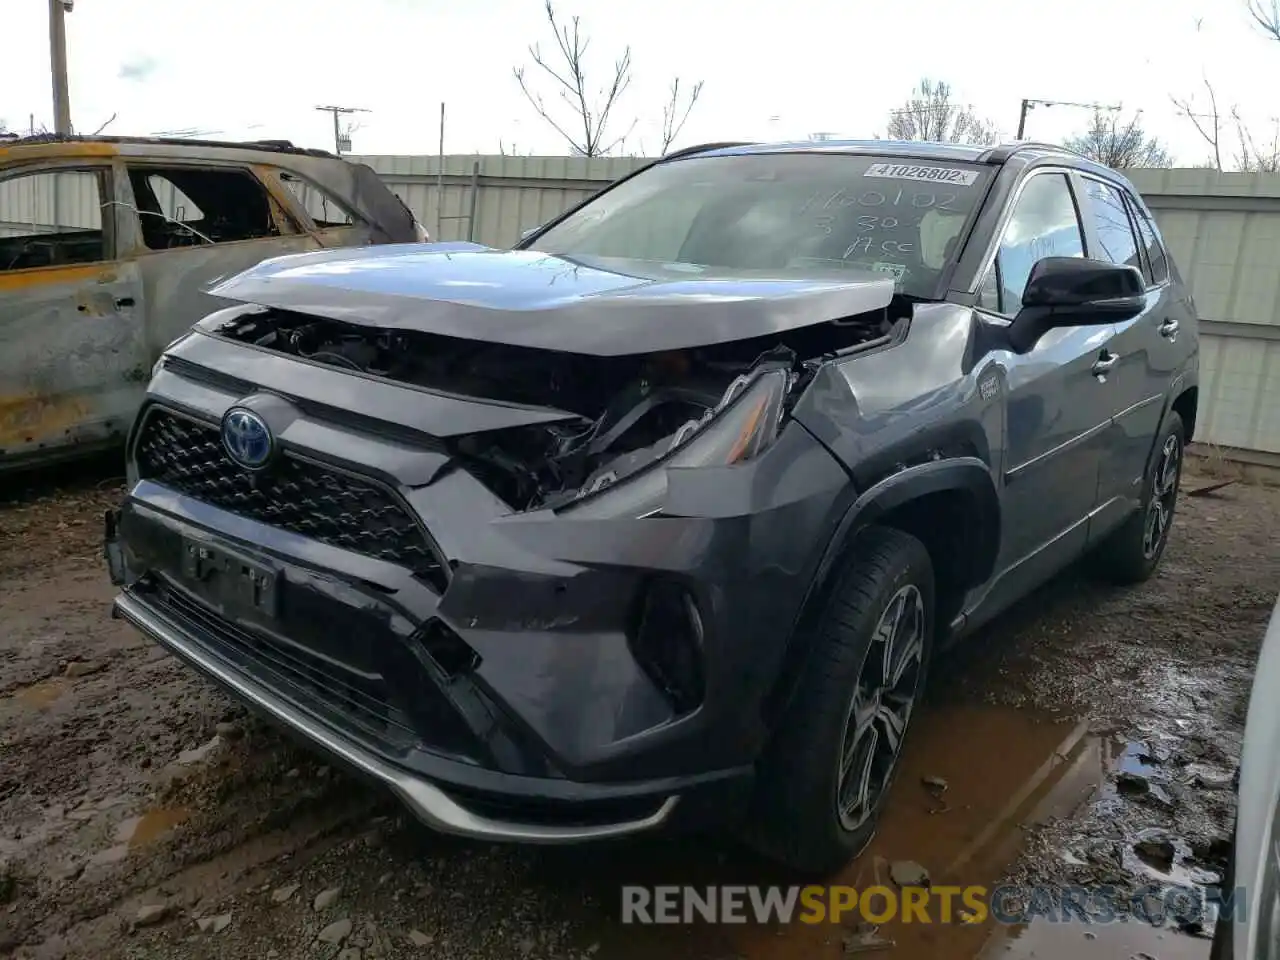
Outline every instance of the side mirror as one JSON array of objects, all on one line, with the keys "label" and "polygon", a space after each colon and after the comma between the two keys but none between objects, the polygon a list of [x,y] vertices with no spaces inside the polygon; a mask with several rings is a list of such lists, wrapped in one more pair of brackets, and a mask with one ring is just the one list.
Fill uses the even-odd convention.
[{"label": "side mirror", "polygon": [[1111,323],[1131,319],[1145,308],[1145,282],[1141,273],[1132,266],[1076,257],[1047,257],[1035,262],[1022,297],[1022,307],[1009,328],[1009,335],[1015,350],[1026,353],[1046,331],[1055,327]]}]

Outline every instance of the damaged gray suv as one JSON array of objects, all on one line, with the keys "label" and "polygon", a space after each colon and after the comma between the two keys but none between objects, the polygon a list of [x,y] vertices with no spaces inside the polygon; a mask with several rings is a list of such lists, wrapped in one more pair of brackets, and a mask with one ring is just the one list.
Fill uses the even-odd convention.
[{"label": "damaged gray suv", "polygon": [[106,518],[106,556],[120,592],[114,612],[263,713],[391,790],[430,827],[479,839],[570,843],[684,825],[732,823],[760,851],[806,872],[836,869],[867,843],[888,792],[932,656],[1083,555],[1118,581],[1151,576],[1168,541],[1185,443],[1195,427],[1199,359],[1195,310],[1139,194],[1119,174],[1055,147],[832,143],[697,147],[650,164],[528,236],[512,251],[448,242],[277,257],[223,282],[212,292],[238,304],[210,315],[163,354],[128,442],[128,498]]}]

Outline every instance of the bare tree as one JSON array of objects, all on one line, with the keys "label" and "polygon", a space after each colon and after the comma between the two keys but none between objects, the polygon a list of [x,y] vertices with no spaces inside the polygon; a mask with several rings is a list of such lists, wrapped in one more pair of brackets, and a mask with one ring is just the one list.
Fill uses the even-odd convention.
[{"label": "bare tree", "polygon": [[903,107],[891,112],[886,138],[900,140],[952,142],[979,144],[990,144],[996,142],[997,134],[993,124],[978,117],[970,106],[953,103],[951,87],[945,82],[935,82],[926,78],[922,80]]},{"label": "bare tree", "polygon": [[1272,173],[1280,172],[1280,122],[1273,119],[1270,138],[1259,143],[1242,119],[1238,110],[1233,108],[1232,117],[1236,130],[1239,150],[1234,159],[1238,170],[1243,172]]},{"label": "bare tree", "polygon": [[1113,113],[1096,110],[1088,129],[1084,134],[1067,139],[1063,145],[1076,152],[1115,169],[1142,167],[1172,167],[1172,157],[1164,146],[1154,137],[1148,136],[1141,124],[1140,113],[1136,113],[1126,123]]},{"label": "bare tree", "polygon": [[662,141],[661,154],[665,155],[669,150],[673,142],[679,135],[700,95],[703,85],[703,81],[696,82],[689,91],[682,108],[680,93],[680,77],[675,77],[671,83],[669,100],[663,107]]},{"label": "bare tree", "polygon": [[[523,94],[537,112],[566,142],[573,153],[589,157],[606,155],[623,146],[638,122],[635,117],[621,134],[616,134],[610,126],[617,103],[630,86],[632,78],[631,46],[626,46],[614,62],[609,79],[601,85],[593,85],[586,62],[591,39],[583,34],[580,17],[573,15],[565,25],[557,15],[553,0],[544,0],[545,12],[556,41],[556,53],[544,56],[538,43],[528,49],[538,74],[551,84],[554,96],[550,104],[536,89],[524,65],[512,69]],[[679,134],[701,92],[703,84],[699,81],[689,88],[687,98],[681,98],[680,78],[672,82],[671,96],[663,112],[663,153]]]},{"label": "bare tree", "polygon": [[1171,100],[1179,113],[1190,120],[1198,133],[1206,142],[1212,151],[1211,161],[1214,169],[1223,170],[1221,145],[1223,120],[1219,108],[1215,91],[1206,75],[1203,79],[1209,98],[1209,113],[1203,114],[1195,111],[1192,97],[1180,99],[1171,95]]},{"label": "bare tree", "polygon": [[[580,16],[572,16],[569,25],[562,26],[557,16],[552,0],[545,0],[545,11],[554,35],[562,66],[554,66],[542,53],[538,43],[528,47],[533,62],[552,82],[563,105],[568,107],[567,118],[558,119],[541,94],[531,89],[524,66],[513,68],[514,75],[523,93],[537,112],[564,138],[575,153],[590,157],[604,155],[619,144],[635,125],[635,119],[625,134],[608,140],[610,114],[631,83],[631,50],[629,44],[614,63],[611,80],[597,91],[591,89],[585,62],[590,40],[582,36]],[[578,128],[576,132],[569,132],[571,127]]]},{"label": "bare tree", "polygon": [[1272,120],[1272,132],[1269,141],[1256,138],[1242,117],[1238,107],[1232,106],[1229,115],[1224,116],[1212,85],[1206,77],[1204,82],[1208,95],[1208,113],[1195,111],[1192,98],[1170,97],[1179,113],[1188,118],[1212,151],[1208,166],[1219,171],[1223,170],[1224,134],[1229,123],[1233,127],[1238,148],[1232,159],[1237,170],[1248,172],[1280,172],[1280,123]]},{"label": "bare tree", "polygon": [[1248,11],[1259,27],[1274,39],[1280,40],[1280,0],[1245,0]]}]

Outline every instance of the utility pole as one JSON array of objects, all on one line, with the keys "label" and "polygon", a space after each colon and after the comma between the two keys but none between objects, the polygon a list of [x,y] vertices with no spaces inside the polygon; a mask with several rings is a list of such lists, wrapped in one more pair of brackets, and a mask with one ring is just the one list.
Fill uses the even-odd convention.
[{"label": "utility pole", "polygon": [[361,108],[327,105],[314,107],[317,111],[331,112],[333,120],[335,152],[340,155],[344,152],[350,152],[351,146],[350,136],[343,136],[340,126],[340,115],[371,111]]},{"label": "utility pole", "polygon": [[50,61],[51,65],[55,131],[58,135],[69,135],[72,131],[71,127],[67,65],[65,24],[64,15],[73,9],[74,0],[49,0],[50,36]]},{"label": "utility pole", "polygon": [[1016,139],[1020,141],[1024,139],[1027,116],[1030,110],[1038,106],[1048,107],[1059,106],[1090,109],[1100,111],[1114,112],[1121,110],[1121,105],[1105,105],[1098,103],[1085,103],[1023,98],[1021,102],[1020,114]]}]

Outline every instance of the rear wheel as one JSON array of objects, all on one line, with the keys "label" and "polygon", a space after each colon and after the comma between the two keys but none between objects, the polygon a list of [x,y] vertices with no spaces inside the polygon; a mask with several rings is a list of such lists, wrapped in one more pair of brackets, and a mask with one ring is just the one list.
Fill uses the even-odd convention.
[{"label": "rear wheel", "polygon": [[916,538],[893,529],[873,528],[859,537],[852,560],[824,608],[802,676],[759,772],[758,803],[748,833],[749,842],[776,861],[807,873],[828,873],[846,864],[873,836],[878,815],[896,774],[907,729],[924,687],[933,631],[934,577],[928,552]]},{"label": "rear wheel", "polygon": [[1141,582],[1149,578],[1156,570],[1167,544],[1174,516],[1184,454],[1185,433],[1181,418],[1176,412],[1170,412],[1157,439],[1156,457],[1145,481],[1141,508],[1098,546],[1096,553],[1096,565],[1102,574],[1114,582],[1128,584]]}]

